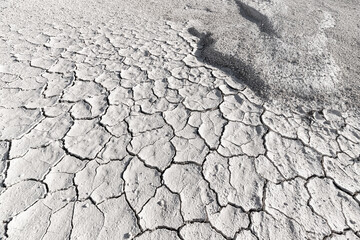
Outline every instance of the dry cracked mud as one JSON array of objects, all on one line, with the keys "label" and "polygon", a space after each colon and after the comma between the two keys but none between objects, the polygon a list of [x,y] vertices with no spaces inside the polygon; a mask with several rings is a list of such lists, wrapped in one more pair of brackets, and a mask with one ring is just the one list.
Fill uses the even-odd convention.
[{"label": "dry cracked mud", "polygon": [[[95,20],[69,16],[54,3],[36,15],[31,6],[21,12],[24,16],[15,21],[18,13],[7,13],[0,25],[0,239],[112,239],[165,240],[232,239],[236,240],[283,239],[360,240],[360,115],[350,109],[346,111],[332,108],[312,109],[306,106],[283,108],[256,95],[252,89],[235,76],[199,59],[200,39],[189,32],[190,26],[166,20],[153,21],[144,17],[120,13]],[[90,10],[76,8],[80,12]]]}]

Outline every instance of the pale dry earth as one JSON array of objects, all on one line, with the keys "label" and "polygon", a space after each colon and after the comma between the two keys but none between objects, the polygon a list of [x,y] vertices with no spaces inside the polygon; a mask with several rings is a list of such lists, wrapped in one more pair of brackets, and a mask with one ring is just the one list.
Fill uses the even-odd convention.
[{"label": "pale dry earth", "polygon": [[129,6],[114,2],[91,1],[61,2],[3,1],[0,28],[0,239],[165,239],[197,240],[202,239],[299,239],[360,240],[360,115],[353,109],[341,106],[297,105],[295,101],[285,106],[282,100],[264,98],[235,73],[204,61],[201,54],[206,50],[203,35],[197,26],[167,18],[161,19],[131,12]]}]

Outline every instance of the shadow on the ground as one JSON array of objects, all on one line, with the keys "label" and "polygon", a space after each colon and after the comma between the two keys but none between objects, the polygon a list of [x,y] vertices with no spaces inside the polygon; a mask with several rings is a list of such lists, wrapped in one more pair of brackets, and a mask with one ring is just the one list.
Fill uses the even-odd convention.
[{"label": "shadow on the ground", "polygon": [[[297,91],[286,85],[272,85],[262,79],[258,71],[251,65],[235,55],[226,54],[215,49],[215,45],[216,39],[213,38],[211,32],[200,32],[192,26],[188,31],[190,34],[200,39],[196,53],[198,60],[222,70],[235,77],[247,86],[257,95],[265,100],[280,99],[286,105],[307,105],[318,108],[323,108],[327,106],[342,104],[348,108],[360,111],[360,88],[356,86],[343,89],[343,83],[338,87],[337,91],[331,92],[325,92],[311,88],[306,88],[306,91]],[[241,16],[251,22],[257,25],[259,31],[268,37],[275,39],[280,37],[268,17],[251,7],[243,3],[239,0],[234,0]]]},{"label": "shadow on the ground", "polygon": [[239,12],[240,15],[244,18],[251,22],[256,24],[261,32],[263,32],[269,35],[270,36],[276,36],[277,38],[277,34],[273,26],[269,20],[267,16],[264,15],[255,9],[245,4],[238,0],[234,0],[238,8]]},{"label": "shadow on the ground", "polygon": [[188,29],[188,32],[192,35],[200,39],[198,43],[198,48],[196,52],[196,55],[200,61],[225,71],[234,76],[240,81],[249,87],[254,92],[261,97],[266,98],[267,84],[258,76],[253,68],[239,59],[234,56],[229,55],[215,50],[213,46],[216,41],[211,37],[212,33],[201,33],[193,27]]}]

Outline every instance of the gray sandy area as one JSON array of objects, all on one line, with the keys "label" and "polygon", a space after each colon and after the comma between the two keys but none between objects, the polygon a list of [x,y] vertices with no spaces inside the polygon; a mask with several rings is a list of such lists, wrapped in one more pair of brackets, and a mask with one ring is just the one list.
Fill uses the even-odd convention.
[{"label": "gray sandy area", "polygon": [[66,239],[209,240],[291,240],[307,239],[330,240],[360,240],[360,125],[359,102],[359,3],[355,1],[312,1],[254,0],[174,1],[46,0],[1,0],[0,5],[0,239],[61,240]]}]

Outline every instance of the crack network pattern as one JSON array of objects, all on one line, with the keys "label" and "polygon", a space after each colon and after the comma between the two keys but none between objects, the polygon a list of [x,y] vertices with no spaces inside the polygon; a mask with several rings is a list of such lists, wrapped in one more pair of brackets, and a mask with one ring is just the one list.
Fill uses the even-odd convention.
[{"label": "crack network pattern", "polygon": [[131,27],[112,22],[96,26],[83,22],[68,24],[44,23],[42,28],[32,29],[1,25],[0,47],[3,58],[0,73],[0,239],[213,239],[360,239],[360,118],[350,112],[343,113],[330,109],[311,111],[304,108],[285,111],[262,101],[246,86],[232,76],[198,60],[196,54],[199,39],[189,34],[186,27],[169,22],[152,22],[139,19]]}]

